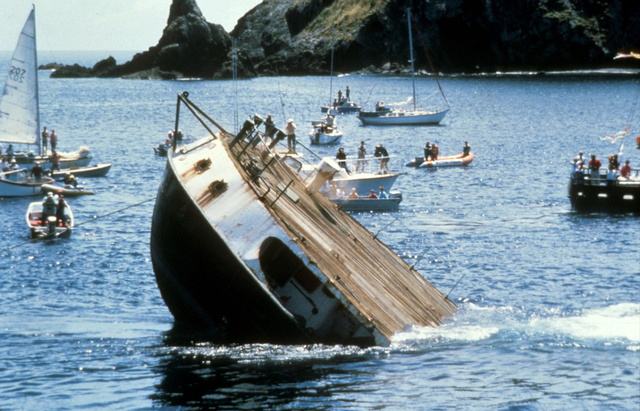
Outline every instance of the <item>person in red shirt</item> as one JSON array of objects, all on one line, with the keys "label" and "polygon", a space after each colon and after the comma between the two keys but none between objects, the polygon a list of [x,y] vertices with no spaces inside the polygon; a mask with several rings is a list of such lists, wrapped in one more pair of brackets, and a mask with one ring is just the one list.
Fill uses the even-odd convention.
[{"label": "person in red shirt", "polygon": [[631,166],[629,164],[629,160],[626,160],[624,165],[620,168],[620,176],[625,178],[629,178],[632,170]]}]

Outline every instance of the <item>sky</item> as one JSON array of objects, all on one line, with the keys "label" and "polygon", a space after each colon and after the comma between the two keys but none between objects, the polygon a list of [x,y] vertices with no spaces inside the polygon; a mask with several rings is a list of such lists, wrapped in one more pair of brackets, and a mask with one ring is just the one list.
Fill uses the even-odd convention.
[{"label": "sky", "polygon": [[[144,51],[157,44],[166,25],[172,0],[0,0],[0,50],[7,51],[14,49],[19,34],[33,5],[36,7],[36,24],[38,49],[59,51],[68,50],[77,51],[81,50],[112,51],[119,50]],[[208,22],[222,25],[228,33],[235,27],[237,20],[258,4],[261,0],[197,0],[197,4]]]}]

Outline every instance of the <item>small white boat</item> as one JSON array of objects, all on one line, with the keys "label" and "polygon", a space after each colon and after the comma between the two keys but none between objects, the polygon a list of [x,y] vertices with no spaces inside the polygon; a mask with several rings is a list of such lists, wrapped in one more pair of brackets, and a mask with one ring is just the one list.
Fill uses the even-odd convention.
[{"label": "small white boat", "polygon": [[435,160],[427,160],[423,157],[417,157],[410,161],[404,164],[409,167],[424,168],[453,167],[460,166],[466,166],[470,164],[473,160],[475,156],[472,152],[466,155],[462,154],[455,155],[439,157]]},{"label": "small white boat", "polygon": [[92,191],[84,188],[84,186],[74,186],[57,182],[58,183],[44,184],[41,187],[41,191],[46,194],[50,192],[56,194],[62,194],[66,197],[73,197],[83,195],[92,195],[95,193]]},{"label": "small white boat", "polygon": [[332,119],[330,124],[325,117],[324,119],[316,121],[312,121],[312,125],[313,127],[309,134],[311,145],[333,145],[338,144],[342,141],[343,133],[338,128],[334,118]]},{"label": "small white boat", "polygon": [[66,203],[65,211],[58,216],[55,213],[47,216],[43,216],[43,202],[33,202],[29,204],[25,217],[27,224],[30,230],[31,238],[35,239],[54,238],[67,238],[70,236],[74,226],[74,217],[71,209]]},{"label": "small white boat", "polygon": [[337,198],[329,198],[333,203],[339,206],[339,208],[345,211],[358,212],[387,211],[393,211],[397,210],[402,199],[402,194],[397,191],[391,191],[387,199],[362,197],[354,198],[343,197]]},{"label": "small white boat", "polygon": [[106,163],[108,164],[97,164],[89,166],[79,167],[63,168],[65,169],[56,170],[52,172],[52,177],[57,180],[63,180],[67,174],[72,174],[77,177],[81,177],[85,178],[90,177],[102,177],[106,175],[110,170],[112,164]]},{"label": "small white boat", "polygon": [[0,198],[5,197],[25,197],[39,195],[43,184],[54,182],[54,179],[46,177],[42,177],[39,181],[29,176],[29,171],[22,169],[10,171],[0,173]]},{"label": "small white boat", "polygon": [[[339,167],[336,161],[330,157],[324,157],[321,163],[330,164],[334,169],[338,170],[333,176],[326,188],[327,192],[331,184],[334,184],[336,189],[344,193],[348,193],[355,188],[358,193],[367,193],[371,190],[377,190],[382,186],[385,190],[389,191],[401,173],[376,173],[368,171],[366,165],[362,165],[362,172],[355,172],[348,173],[343,168]],[[376,156],[365,160],[367,164],[373,160],[377,160]],[[319,164],[316,168],[320,168]]]},{"label": "small white boat", "polygon": [[363,108],[359,105],[343,97],[335,102],[335,104],[328,106],[321,106],[321,112],[325,113],[329,113],[333,115],[338,114],[343,114],[356,113]]}]

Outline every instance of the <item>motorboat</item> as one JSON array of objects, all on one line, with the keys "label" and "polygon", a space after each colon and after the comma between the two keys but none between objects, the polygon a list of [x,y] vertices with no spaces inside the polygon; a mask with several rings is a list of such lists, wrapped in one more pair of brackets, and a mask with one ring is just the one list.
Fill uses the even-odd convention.
[{"label": "motorboat", "polygon": [[467,166],[474,160],[475,155],[471,152],[467,154],[461,153],[457,155],[449,156],[438,156],[436,160],[431,159],[427,160],[423,157],[416,157],[404,165],[409,167],[424,168],[452,167]]},{"label": "motorboat", "polygon": [[34,239],[69,238],[74,228],[74,216],[70,207],[66,204],[64,212],[58,215],[56,214],[57,210],[51,214],[46,215],[42,214],[44,210],[43,201],[37,202],[30,202],[25,216],[32,240]]}]

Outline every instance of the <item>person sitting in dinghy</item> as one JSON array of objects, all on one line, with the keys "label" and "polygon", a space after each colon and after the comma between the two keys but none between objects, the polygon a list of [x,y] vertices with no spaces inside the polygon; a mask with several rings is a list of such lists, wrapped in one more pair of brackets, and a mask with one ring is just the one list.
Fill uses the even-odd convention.
[{"label": "person sitting in dinghy", "polygon": [[378,194],[378,198],[383,199],[387,199],[388,197],[388,195],[385,190],[383,186],[380,186],[379,189],[380,190]]},{"label": "person sitting in dinghy", "polygon": [[42,206],[43,206],[42,211],[42,225],[47,224],[48,218],[56,215],[57,208],[56,199],[51,191],[49,192],[43,201]]},{"label": "person sitting in dinghy", "polygon": [[66,187],[67,186],[72,186],[73,188],[77,188],[77,181],[74,175],[69,173],[66,173],[63,181]]},{"label": "person sitting in dinghy", "polygon": [[377,194],[376,194],[374,189],[371,189],[370,192],[370,194],[366,197],[372,199],[377,199],[379,198]]},{"label": "person sitting in dinghy", "polygon": [[67,223],[69,220],[69,215],[67,211],[68,209],[68,205],[64,198],[63,199],[63,195],[59,195],[59,197],[56,210],[56,215],[58,222],[58,224],[62,225]]}]

